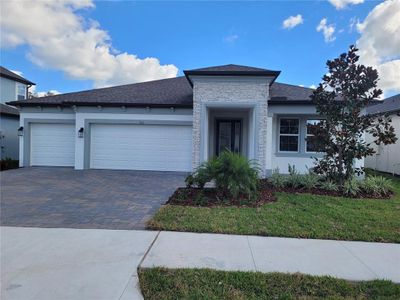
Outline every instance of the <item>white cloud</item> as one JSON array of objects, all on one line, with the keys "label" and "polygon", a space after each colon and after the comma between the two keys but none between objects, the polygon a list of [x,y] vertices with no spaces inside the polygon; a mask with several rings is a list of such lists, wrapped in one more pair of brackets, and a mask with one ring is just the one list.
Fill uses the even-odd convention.
[{"label": "white cloud", "polygon": [[358,25],[357,27],[361,35],[356,44],[359,49],[360,63],[372,66],[378,70],[380,78],[379,87],[383,89],[386,94],[389,91],[396,92],[400,92],[400,0],[388,0],[376,6],[368,15],[363,22]]},{"label": "white cloud", "polygon": [[323,32],[325,42],[331,42],[335,40],[336,38],[335,36],[334,38],[335,26],[332,24],[327,25],[327,18],[323,18],[320,22],[316,29],[318,32],[322,31],[322,34]]},{"label": "white cloud", "polygon": [[23,76],[23,73],[21,71],[15,70],[9,70],[12,72],[20,76]]},{"label": "white cloud", "polygon": [[34,85],[29,88],[29,92],[32,96],[37,97],[42,97],[52,95],[57,95],[61,93],[57,90],[50,90],[46,92],[44,91],[36,91],[36,86]]},{"label": "white cloud", "polygon": [[309,88],[314,89],[316,89],[316,85],[313,84],[309,86]]},{"label": "white cloud", "polygon": [[364,2],[364,0],[329,0],[329,1],[335,8],[339,10],[342,9],[346,8],[349,5],[356,5],[360,4]]},{"label": "white cloud", "polygon": [[361,25],[360,20],[356,17],[352,17],[349,22],[349,33],[351,33],[355,31],[356,30],[360,31],[359,30],[359,28]]},{"label": "white cloud", "polygon": [[299,14],[295,16],[291,16],[284,20],[282,24],[283,28],[287,29],[291,29],[303,23],[303,18],[301,14]]},{"label": "white cloud", "polygon": [[235,34],[231,34],[223,38],[223,40],[224,42],[233,43],[237,40],[239,39],[239,35]]},{"label": "white cloud", "polygon": [[63,71],[70,79],[93,80],[95,87],[106,86],[152,80],[173,77],[177,75],[178,69],[173,65],[161,65],[159,60],[153,57],[139,58],[135,54],[120,53],[112,47],[110,37],[106,31],[102,29],[96,21],[86,19],[79,15],[79,11],[95,7],[92,0],[60,0],[56,1],[8,1],[2,3],[2,9],[8,13],[3,14],[0,23],[2,30],[0,44],[4,47],[12,48],[21,45],[29,45],[28,57],[32,62],[42,67]]}]

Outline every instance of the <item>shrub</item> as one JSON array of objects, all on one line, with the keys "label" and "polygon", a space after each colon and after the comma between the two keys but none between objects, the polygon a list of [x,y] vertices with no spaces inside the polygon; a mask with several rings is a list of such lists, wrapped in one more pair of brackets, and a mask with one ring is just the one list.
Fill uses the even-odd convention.
[{"label": "shrub", "polygon": [[11,169],[15,169],[19,167],[19,162],[18,160],[14,160],[10,158],[6,158],[1,160],[0,161],[0,169],[1,171]]},{"label": "shrub", "polygon": [[194,173],[190,175],[185,179],[186,185],[187,187],[191,187],[195,186],[199,188],[204,188],[205,184],[213,180],[215,170],[217,162],[215,157],[212,159],[200,165]]},{"label": "shrub", "polygon": [[346,180],[343,185],[343,192],[345,195],[352,196],[357,196],[357,195],[360,191],[360,183],[357,179],[353,178],[352,179]]},{"label": "shrub", "polygon": [[310,172],[311,173],[301,176],[300,185],[307,189],[313,189],[318,187],[318,184],[320,180],[320,178],[317,174]]},{"label": "shrub", "polygon": [[187,177],[187,182],[192,182],[192,184],[196,185],[200,188],[204,188],[205,184],[214,180],[217,189],[221,192],[235,198],[242,194],[251,198],[256,195],[258,187],[258,175],[259,169],[255,162],[247,160],[244,156],[229,151],[225,151],[218,156],[202,164],[193,175],[193,180]]},{"label": "shrub", "polygon": [[330,180],[325,180],[327,181],[321,181],[319,185],[321,189],[328,191],[335,191],[335,192],[339,190],[339,188],[337,184]]},{"label": "shrub", "polygon": [[289,175],[287,179],[287,185],[294,188],[298,188],[302,186],[302,181],[303,183],[302,176],[304,175],[298,174],[300,173],[296,170],[294,164],[292,167],[289,163],[288,167]]},{"label": "shrub", "polygon": [[258,187],[258,175],[259,169],[254,161],[250,161],[242,155],[227,151],[223,151],[216,159],[212,167],[214,170],[214,178],[217,189],[227,192],[236,199],[241,194],[245,194],[250,198],[256,195]]},{"label": "shrub", "polygon": [[368,176],[361,184],[361,188],[366,192],[374,195],[375,196],[386,196],[390,194],[393,188],[390,180],[385,178],[381,176]]},{"label": "shrub", "polygon": [[272,174],[269,180],[274,188],[284,188],[287,184],[287,176],[283,175],[279,173],[279,169],[275,169]]}]

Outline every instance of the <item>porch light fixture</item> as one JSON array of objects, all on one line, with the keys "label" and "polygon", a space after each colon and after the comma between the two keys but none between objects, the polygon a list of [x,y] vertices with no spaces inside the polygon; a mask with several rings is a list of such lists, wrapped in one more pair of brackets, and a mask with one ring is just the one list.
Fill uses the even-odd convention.
[{"label": "porch light fixture", "polygon": [[78,131],[78,138],[83,138],[84,134],[84,129],[82,126]]},{"label": "porch light fixture", "polygon": [[23,126],[22,126],[18,128],[18,136],[23,136],[24,128]]}]

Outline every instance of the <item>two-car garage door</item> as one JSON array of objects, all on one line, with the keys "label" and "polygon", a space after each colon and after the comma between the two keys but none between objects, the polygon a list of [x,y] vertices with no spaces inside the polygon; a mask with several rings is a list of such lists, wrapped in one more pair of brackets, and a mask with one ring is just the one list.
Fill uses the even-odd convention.
[{"label": "two-car garage door", "polygon": [[192,158],[192,127],[181,125],[144,125],[122,124],[92,124],[90,138],[90,168],[101,169],[153,170],[162,171],[190,171]]},{"label": "two-car garage door", "polygon": [[[192,158],[192,127],[185,125],[146,125],[120,124],[90,124],[90,136],[84,138],[90,138],[90,143],[84,143],[87,148],[85,152],[89,151],[89,167],[96,169],[154,170],[159,171],[190,171]],[[30,166],[75,166],[75,124],[41,123],[31,123],[31,133]]]}]

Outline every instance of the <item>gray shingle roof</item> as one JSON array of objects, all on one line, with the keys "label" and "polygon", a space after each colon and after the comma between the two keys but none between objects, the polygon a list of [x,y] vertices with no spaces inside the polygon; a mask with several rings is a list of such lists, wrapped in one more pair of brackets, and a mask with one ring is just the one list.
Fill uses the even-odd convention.
[{"label": "gray shingle roof", "polygon": [[18,75],[4,67],[0,66],[0,77],[4,77],[15,81],[23,83],[29,85],[34,85],[36,84]]},{"label": "gray shingle roof", "polygon": [[274,77],[272,78],[271,85],[279,75],[280,71],[271,70],[239,65],[229,64],[227,65],[216,66],[197,69],[188,70],[184,70],[184,73],[191,85],[193,85],[191,78],[192,75],[198,75],[205,76],[209,75],[214,76],[268,76]]},{"label": "gray shingle roof", "polygon": [[293,101],[309,101],[311,102],[310,96],[312,95],[313,89],[304,87],[287,84],[275,82],[271,85],[270,89],[270,93],[271,101],[288,101],[286,100]]},{"label": "gray shingle roof", "polygon": [[201,68],[196,69],[186,70],[186,72],[218,72],[222,71],[231,72],[266,72],[264,71],[273,72],[277,72],[271,70],[260,68],[247,66],[231,64],[227,64],[229,65],[224,65],[216,66]]},{"label": "gray shingle roof", "polygon": [[[54,105],[63,105],[67,106],[76,105],[92,105],[115,106],[153,106],[166,107],[170,106],[183,107],[193,107],[193,93],[192,88],[186,77],[182,76],[180,77],[118,86],[56,95],[37,98],[33,98],[26,100],[9,102],[9,104],[19,106]],[[280,103],[297,103],[304,102],[311,103],[310,97],[312,89],[286,84],[274,82],[271,86],[270,94],[271,98],[271,104]],[[233,65],[222,66],[224,67],[236,69],[239,68],[251,68],[253,73],[255,68]],[[221,66],[211,68],[220,68]]]},{"label": "gray shingle roof", "polygon": [[0,114],[3,115],[17,116],[15,117],[19,116],[19,112],[18,109],[15,108],[8,105],[7,105],[0,103]]},{"label": "gray shingle roof", "polygon": [[379,114],[384,113],[395,112],[400,111],[400,94],[398,94],[379,102],[381,102],[381,103],[369,106],[367,109],[367,113],[370,114]]},{"label": "gray shingle roof", "polygon": [[10,102],[16,105],[77,105],[105,105],[148,106],[183,106],[192,107],[192,88],[185,77],[174,78],[138,83],[98,89],[62,94],[51,96],[36,98],[32,98],[24,101]]}]

